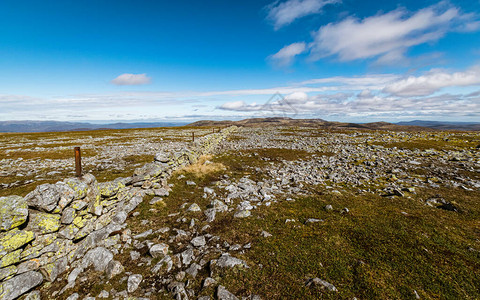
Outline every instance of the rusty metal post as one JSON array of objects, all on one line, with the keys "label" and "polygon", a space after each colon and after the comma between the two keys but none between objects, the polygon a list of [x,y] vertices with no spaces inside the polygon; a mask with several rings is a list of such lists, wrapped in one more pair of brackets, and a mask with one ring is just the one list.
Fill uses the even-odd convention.
[{"label": "rusty metal post", "polygon": [[192,140],[194,143],[195,140],[195,136],[193,131],[192,133]]},{"label": "rusty metal post", "polygon": [[215,128],[212,128],[212,133],[215,133]]},{"label": "rusty metal post", "polygon": [[81,157],[81,154],[80,147],[76,147],[74,148],[75,158],[75,165],[76,177],[81,177],[82,175]]}]

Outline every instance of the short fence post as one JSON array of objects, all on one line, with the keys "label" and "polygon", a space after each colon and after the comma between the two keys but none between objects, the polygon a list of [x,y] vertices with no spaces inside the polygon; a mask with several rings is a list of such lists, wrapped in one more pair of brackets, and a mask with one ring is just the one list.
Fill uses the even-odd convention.
[{"label": "short fence post", "polygon": [[192,133],[192,140],[194,143],[195,140],[195,136],[193,131]]},{"label": "short fence post", "polygon": [[75,158],[75,165],[76,177],[81,177],[82,175],[81,157],[80,147],[76,147],[74,148]]}]

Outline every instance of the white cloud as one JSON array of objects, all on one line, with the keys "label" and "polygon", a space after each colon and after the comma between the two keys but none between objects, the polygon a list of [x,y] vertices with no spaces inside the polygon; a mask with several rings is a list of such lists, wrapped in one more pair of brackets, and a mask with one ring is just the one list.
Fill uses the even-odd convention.
[{"label": "white cloud", "polygon": [[[277,112],[292,114],[298,113],[297,117],[317,117],[335,120],[346,117],[350,117],[365,122],[376,116],[388,119],[415,116],[428,116],[434,119],[478,120],[480,116],[480,92],[473,92],[479,89],[471,87],[480,86],[480,65],[466,70],[455,72],[448,72],[444,70],[432,70],[427,73],[404,78],[391,74],[369,74],[362,76],[318,78],[286,86],[251,89],[198,91],[121,92],[100,94],[66,95],[54,97],[35,98],[24,95],[0,95],[0,120],[19,119],[38,119],[43,116],[53,119],[65,118],[74,111],[76,116],[71,120],[103,120],[111,115],[132,119],[181,117],[193,116],[193,107],[200,108],[194,115],[212,115],[219,110],[244,117],[255,116]],[[457,91],[455,95],[447,94],[427,96],[445,87],[468,86],[463,94]],[[282,102],[282,97],[271,97],[278,94],[285,95],[286,102]]]},{"label": "white cloud", "polygon": [[360,20],[350,17],[336,24],[331,23],[320,28],[315,34],[311,52],[313,59],[317,59],[328,56],[335,55],[342,61],[346,61],[381,56],[383,60],[397,59],[409,47],[437,40],[447,32],[455,29],[455,22],[464,18],[456,7],[451,7],[443,10],[438,4],[421,10],[410,16],[404,9],[398,9],[385,14],[370,17]]},{"label": "white cloud", "polygon": [[267,18],[272,21],[273,21],[275,30],[277,30],[282,27],[291,23],[297,19],[308,15],[320,13],[325,5],[330,4],[342,2],[339,0],[289,0],[284,2],[276,1],[265,8],[269,11],[268,12]]},{"label": "white cloud", "polygon": [[243,101],[237,101],[233,102],[228,102],[223,104],[220,108],[227,110],[237,110],[237,109],[246,107],[248,105]]},{"label": "white cloud", "polygon": [[294,43],[286,46],[270,57],[273,62],[278,66],[282,66],[281,67],[290,65],[293,61],[294,57],[306,51],[306,44],[302,42],[299,43]]},{"label": "white cloud", "polygon": [[145,73],[141,74],[134,74],[126,73],[121,75],[120,75],[111,81],[112,84],[119,85],[141,85],[148,84],[151,82],[151,78],[146,75]]},{"label": "white cloud", "polygon": [[[376,64],[397,64],[407,61],[405,54],[411,47],[426,43],[437,41],[449,32],[468,32],[480,29],[480,22],[475,14],[464,14],[459,9],[444,2],[420,10],[412,14],[401,8],[384,14],[380,14],[362,19],[349,17],[337,23],[329,23],[312,34],[313,40],[304,48],[305,42],[294,43],[285,47],[271,57],[286,65],[292,62],[293,57],[301,53],[309,51],[309,59],[315,61],[325,57],[335,56],[341,61],[350,61],[360,59],[377,58]],[[276,7],[292,2],[292,0],[280,4]],[[295,10],[290,13],[296,15]]]},{"label": "white cloud", "polygon": [[308,99],[308,94],[304,92],[295,92],[290,94],[289,93],[286,97],[285,95],[285,99],[291,102],[298,101],[304,101]]},{"label": "white cloud", "polygon": [[461,72],[447,73],[446,71],[438,70],[432,70],[428,73],[424,75],[416,77],[414,76],[410,76],[387,85],[383,90],[384,92],[398,96],[426,96],[434,93],[445,87],[464,86],[469,86],[480,85],[480,66],[476,66],[468,70]]},{"label": "white cloud", "polygon": [[284,104],[280,101],[273,103],[269,103],[268,107],[263,104],[248,104],[242,101],[237,102],[235,105],[225,104],[220,107],[221,109],[239,112],[255,112],[256,115],[263,112],[278,111],[284,111],[288,114],[289,112],[293,114],[297,117],[307,116],[326,117],[334,118],[339,117],[363,117],[363,121],[367,121],[372,117],[397,118],[405,118],[413,116],[427,116],[439,119],[443,119],[447,117],[463,117],[476,118],[480,117],[480,97],[469,98],[463,95],[451,95],[447,94],[435,97],[426,98],[422,97],[406,98],[390,96],[375,95],[365,92],[355,97],[348,94],[343,94],[343,97],[330,97],[330,95],[319,95],[311,96],[300,101],[288,102],[294,109],[285,111]]},{"label": "white cloud", "polygon": [[[371,86],[374,90],[376,86],[379,90],[386,84],[402,78],[398,75],[392,74],[368,74],[370,75],[348,77],[340,76],[329,77],[325,78],[313,79],[305,81],[299,83],[299,85],[324,84],[333,84],[333,83],[351,86],[364,86],[366,87]],[[362,89],[361,87],[357,89]]]}]

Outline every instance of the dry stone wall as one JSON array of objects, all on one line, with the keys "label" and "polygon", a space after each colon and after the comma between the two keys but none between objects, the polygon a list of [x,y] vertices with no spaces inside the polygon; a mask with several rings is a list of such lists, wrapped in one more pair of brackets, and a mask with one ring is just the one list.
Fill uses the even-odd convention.
[{"label": "dry stone wall", "polygon": [[118,178],[112,181],[99,183],[93,175],[87,174],[79,178],[68,178],[53,184],[42,184],[25,197],[15,196],[0,197],[0,299],[15,299],[45,282],[52,282],[63,273],[69,271],[67,288],[74,286],[77,276],[91,265],[98,271],[106,271],[114,277],[118,264],[112,260],[117,240],[121,238],[120,232],[125,229],[127,216],[142,202],[145,195],[152,194],[163,196],[168,194],[167,180],[173,171],[196,161],[200,155],[212,152],[222,139],[237,128],[229,127],[219,132],[197,139],[189,149],[173,153],[158,153],[155,157],[155,161],[135,170],[133,176],[126,178]]}]

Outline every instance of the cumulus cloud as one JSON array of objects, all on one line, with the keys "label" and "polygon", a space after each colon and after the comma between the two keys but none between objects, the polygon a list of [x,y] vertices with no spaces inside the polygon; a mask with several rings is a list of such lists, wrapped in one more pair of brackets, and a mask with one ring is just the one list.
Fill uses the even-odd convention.
[{"label": "cumulus cloud", "polygon": [[281,66],[281,67],[290,65],[293,61],[294,57],[306,51],[306,44],[303,42],[298,42],[300,43],[295,43],[288,45],[284,47],[276,53],[271,56],[270,58],[277,66]]},{"label": "cumulus cloud", "polygon": [[267,18],[273,22],[275,30],[277,30],[282,27],[291,23],[297,19],[301,18],[308,15],[320,13],[325,5],[330,4],[342,2],[339,0],[289,0],[284,2],[276,1],[266,7],[268,13]]},{"label": "cumulus cloud", "polygon": [[[398,9],[391,12],[370,17],[361,20],[350,17],[338,23],[331,23],[320,28],[314,35],[314,40],[311,45],[311,54],[314,59],[335,55],[342,61],[348,61],[365,58],[376,57],[383,61],[398,60],[409,47],[438,40],[450,31],[454,31],[469,27],[468,24],[475,24],[474,15],[461,13],[457,7],[447,7],[443,4],[439,4],[418,11],[411,16],[405,9]],[[476,25],[470,25],[471,29],[475,29]]]},{"label": "cumulus cloud", "polygon": [[[466,32],[480,30],[480,24],[477,15],[473,14],[462,13],[459,9],[443,2],[420,10],[411,14],[407,10],[400,8],[384,14],[380,14],[362,19],[348,17],[340,22],[327,24],[312,34],[313,41],[309,43],[299,42],[286,46],[271,57],[277,60],[280,64],[287,65],[291,63],[293,58],[300,53],[309,52],[309,59],[315,61],[325,57],[336,57],[341,61],[351,61],[361,59],[375,58],[377,64],[396,64],[406,61],[406,52],[413,46],[437,41],[449,32]],[[294,0],[274,5],[278,10],[285,5],[285,16],[301,16],[295,9],[286,10],[287,5],[300,1]],[[284,17],[278,20],[284,20],[282,24],[287,24],[287,20],[295,20]]]},{"label": "cumulus cloud", "polygon": [[385,92],[393,95],[406,97],[411,96],[426,96],[434,93],[445,87],[464,86],[469,86],[480,85],[480,66],[476,66],[468,70],[461,72],[448,73],[448,72],[440,70],[433,70],[426,74],[418,77],[410,76],[387,85],[383,90]]},{"label": "cumulus cloud", "polygon": [[148,84],[151,82],[151,78],[146,75],[145,73],[141,74],[134,74],[126,73],[121,75],[120,75],[111,81],[112,84],[119,85],[141,85]]}]

